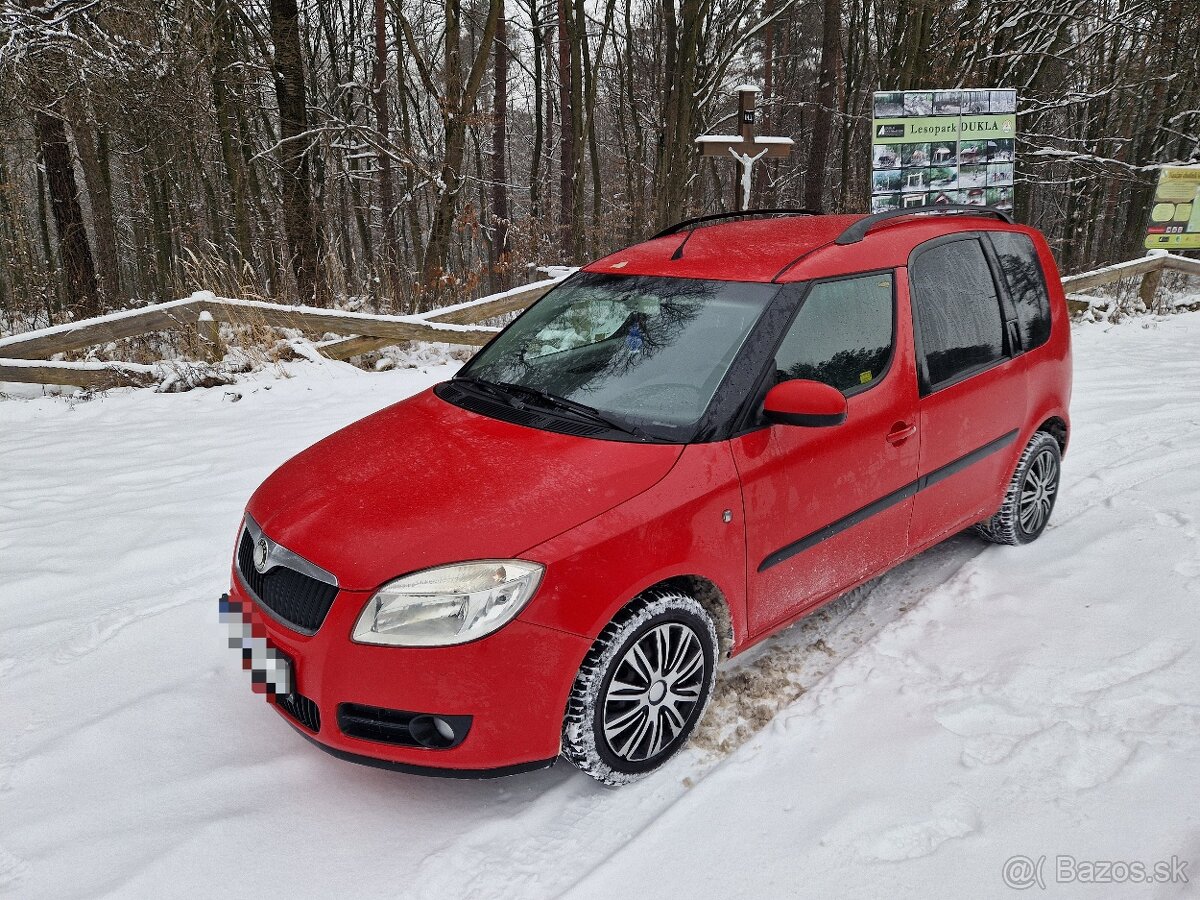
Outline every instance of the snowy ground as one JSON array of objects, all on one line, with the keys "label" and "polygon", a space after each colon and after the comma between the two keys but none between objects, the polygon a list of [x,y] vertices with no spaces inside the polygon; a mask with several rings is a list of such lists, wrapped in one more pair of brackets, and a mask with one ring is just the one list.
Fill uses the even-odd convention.
[{"label": "snowy ground", "polygon": [[[460,782],[396,775],[339,762],[305,743],[253,693],[217,622],[216,607],[242,505],[259,481],[290,454],[353,419],[451,375],[450,365],[367,374],[337,364],[291,366],[295,375],[176,395],[121,391],[86,402],[46,399],[0,401],[0,890],[24,898],[94,896],[376,896],[463,897],[620,896],[1003,897],[1002,865],[1013,855],[1048,856],[1043,873],[1049,897],[1196,897],[1200,855],[1200,313],[1077,329],[1074,434],[1055,520],[1041,542],[1024,549],[990,547],[958,536],[771,641],[725,671],[713,714],[693,748],[656,777],[622,790],[606,790],[566,766],[497,782]],[[1187,861],[1192,883],[1136,887],[1054,882],[1059,854],[1083,860]]]}]

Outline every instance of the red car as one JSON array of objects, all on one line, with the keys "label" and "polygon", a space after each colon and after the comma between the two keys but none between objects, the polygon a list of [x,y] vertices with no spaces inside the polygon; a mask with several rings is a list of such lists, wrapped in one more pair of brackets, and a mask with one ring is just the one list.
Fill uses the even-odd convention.
[{"label": "red car", "polygon": [[1039,537],[1053,511],[1067,439],[1071,369],[1067,308],[1055,265],[1043,236],[993,209],[944,207],[860,217],[769,213],[691,220],[585,267],[530,307],[448,381],[342,429],[285,463],[250,499],[222,612],[256,685],[300,733],[338,757],[396,769],[465,777],[508,774],[550,765],[561,755],[604,783],[627,783],[660,766],[684,745],[711,697],[717,664],[855,587],[967,527],[1000,544],[1024,544]]}]

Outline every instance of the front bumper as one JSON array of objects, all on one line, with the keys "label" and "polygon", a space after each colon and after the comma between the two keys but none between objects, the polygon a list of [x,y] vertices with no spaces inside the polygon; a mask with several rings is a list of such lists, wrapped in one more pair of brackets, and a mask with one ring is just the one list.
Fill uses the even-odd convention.
[{"label": "front bumper", "polygon": [[[370,593],[341,591],[318,631],[309,637],[278,623],[252,600],[234,571],[229,599],[240,602],[269,642],[292,660],[292,689],[319,709],[320,728],[313,732],[281,703],[272,704],[297,731],[338,758],[409,772],[477,777],[504,775],[552,764],[560,751],[561,730],[568,694],[590,642],[586,638],[516,619],[493,634],[469,644],[435,648],[377,646],[354,643],[350,636],[356,620]],[[471,727],[462,743],[448,749],[413,747],[353,737],[339,730],[338,706],[345,703],[446,716],[471,716]]]}]

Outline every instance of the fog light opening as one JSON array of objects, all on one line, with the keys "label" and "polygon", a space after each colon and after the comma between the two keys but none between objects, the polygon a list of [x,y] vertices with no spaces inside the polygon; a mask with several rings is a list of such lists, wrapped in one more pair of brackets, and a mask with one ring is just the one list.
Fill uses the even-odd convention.
[{"label": "fog light opening", "polygon": [[454,731],[450,724],[440,717],[434,717],[433,720],[434,727],[439,735],[448,742],[453,742],[456,736]]},{"label": "fog light opening", "polygon": [[457,736],[450,723],[438,716],[421,715],[413,718],[409,725],[409,729],[413,739],[422,746],[433,749],[444,749],[453,745]]}]

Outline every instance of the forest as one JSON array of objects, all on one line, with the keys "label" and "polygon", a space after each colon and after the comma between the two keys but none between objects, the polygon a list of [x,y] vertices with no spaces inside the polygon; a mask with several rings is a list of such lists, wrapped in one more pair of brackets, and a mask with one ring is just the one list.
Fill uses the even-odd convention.
[{"label": "forest", "polygon": [[704,133],[736,131],[734,85],[759,84],[759,133],[792,137],[795,152],[757,167],[751,205],[862,213],[869,208],[873,91],[999,86],[1018,90],[1015,217],[1045,231],[1066,273],[1138,255],[1158,166],[1200,160],[1200,5],[1190,0],[314,0],[0,0],[0,332],[21,330],[180,297],[202,287],[225,296],[408,313],[532,281],[539,265],[583,263],[685,217],[733,208],[733,162],[699,156],[694,139]]}]

